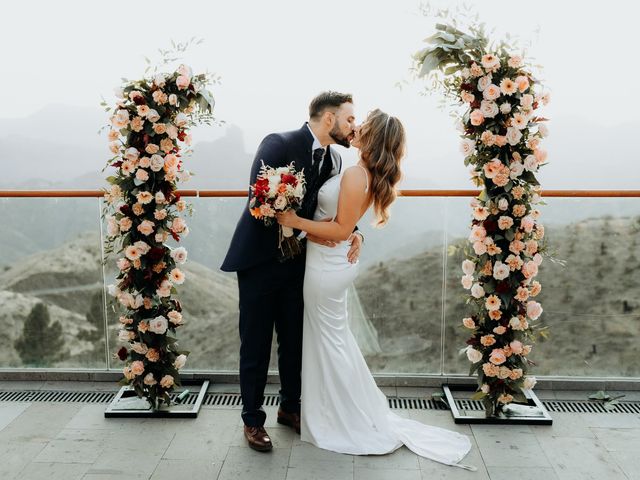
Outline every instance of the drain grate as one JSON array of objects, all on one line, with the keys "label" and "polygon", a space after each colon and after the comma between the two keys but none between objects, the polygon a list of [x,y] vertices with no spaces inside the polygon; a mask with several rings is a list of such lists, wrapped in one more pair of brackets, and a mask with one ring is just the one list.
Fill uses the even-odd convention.
[{"label": "drain grate", "polygon": [[[115,392],[86,392],[26,390],[27,391],[0,391],[0,402],[50,402],[73,403],[110,403],[115,396]],[[620,402],[611,410],[607,410],[603,404],[599,402],[576,400],[542,400],[544,407],[551,412],[576,413],[615,413],[640,414],[640,402]],[[388,397],[389,407],[395,409],[424,410],[448,410],[447,406],[440,401],[422,398]],[[237,393],[207,393],[204,398],[202,405],[217,408],[230,409],[241,409],[241,396]],[[456,404],[459,410],[474,411],[481,411],[485,409],[481,401],[462,399],[456,399]],[[264,406],[277,406],[280,398],[275,394],[266,394],[264,402]],[[188,405],[194,404],[197,398],[197,393],[191,393],[181,402]],[[178,394],[172,394],[173,400]]]}]

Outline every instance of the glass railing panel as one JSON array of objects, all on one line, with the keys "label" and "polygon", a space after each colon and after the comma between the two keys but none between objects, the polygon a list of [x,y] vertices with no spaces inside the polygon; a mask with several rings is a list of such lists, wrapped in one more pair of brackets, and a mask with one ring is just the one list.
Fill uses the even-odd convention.
[{"label": "glass railing panel", "polygon": [[101,259],[99,201],[94,198],[0,198],[0,224],[4,225],[0,240],[0,323],[3,332],[0,336],[0,368],[55,368],[67,370],[77,368],[105,368],[104,305]]}]

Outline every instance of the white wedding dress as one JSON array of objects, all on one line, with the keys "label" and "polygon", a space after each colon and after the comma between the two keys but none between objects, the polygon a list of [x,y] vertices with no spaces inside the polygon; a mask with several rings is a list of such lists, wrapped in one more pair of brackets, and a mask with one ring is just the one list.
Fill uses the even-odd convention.
[{"label": "white wedding dress", "polygon": [[[307,241],[306,268],[304,284],[304,306],[301,414],[301,439],[324,449],[347,454],[361,455],[390,453],[404,445],[419,455],[442,463],[472,470],[476,468],[457,463],[470,451],[471,443],[467,436],[398,416],[390,410],[386,396],[378,389],[348,324],[347,313],[347,290],[357,276],[358,264],[352,264],[347,261],[348,243],[343,241],[335,247],[327,247]],[[328,180],[319,191],[317,209],[313,219],[318,220],[336,217],[341,175],[337,175]]]}]

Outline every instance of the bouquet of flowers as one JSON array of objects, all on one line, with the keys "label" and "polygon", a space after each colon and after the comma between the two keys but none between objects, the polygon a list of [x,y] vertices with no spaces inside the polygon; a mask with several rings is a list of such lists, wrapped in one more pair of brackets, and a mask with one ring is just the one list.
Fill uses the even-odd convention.
[{"label": "bouquet of flowers", "polygon": [[[276,213],[292,210],[298,210],[301,206],[305,191],[305,180],[303,170],[297,173],[292,162],[289,166],[275,168],[267,166],[263,163],[255,183],[250,187],[252,196],[249,205],[250,212],[253,217],[263,221],[266,226],[272,226],[275,222]],[[278,246],[282,254],[282,260],[291,258],[301,252],[299,240],[293,236],[293,230],[289,227],[279,226],[279,237]]]}]

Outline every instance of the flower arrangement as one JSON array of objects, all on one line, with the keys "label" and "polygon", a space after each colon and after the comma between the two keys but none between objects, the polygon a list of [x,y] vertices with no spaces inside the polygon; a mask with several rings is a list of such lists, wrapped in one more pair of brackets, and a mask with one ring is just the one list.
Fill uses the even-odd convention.
[{"label": "flower arrangement", "polygon": [[473,220],[463,263],[462,286],[470,292],[467,301],[473,312],[461,321],[470,334],[465,351],[471,364],[470,375],[477,373],[478,388],[473,398],[483,400],[487,416],[497,415],[512,401],[527,403],[523,390],[534,388],[537,379],[529,374],[529,366],[533,364],[528,358],[537,334],[547,334],[537,323],[543,311],[542,306],[535,299],[543,287],[535,279],[546,249],[543,225],[539,224],[541,198],[540,185],[536,178],[539,168],[547,163],[547,152],[541,148],[541,140],[548,134],[544,118],[536,113],[539,106],[549,103],[549,94],[544,92],[523,57],[510,51],[510,43],[491,44],[482,27],[471,25],[468,33],[448,24],[437,24],[436,33],[425,41],[430,45],[414,56],[418,75],[431,80],[433,89],[442,91],[455,104],[462,137],[460,148],[475,184],[481,188],[480,195],[471,202]]},{"label": "flower arrangement", "polygon": [[[102,104],[111,115],[108,135],[110,151],[115,155],[106,163],[116,171],[106,179],[111,187],[105,191],[105,205],[103,213],[107,226],[105,252],[118,254],[116,285],[109,285],[109,292],[126,311],[120,318],[119,340],[126,344],[117,351],[117,358],[125,362],[121,385],[131,385],[139,397],[146,397],[154,410],[171,403],[169,393],[180,383],[179,371],[185,364],[189,352],[179,349],[175,333],[184,323],[180,301],[171,297],[185,280],[185,274],[179,267],[187,261],[187,252],[184,247],[170,248],[166,243],[170,236],[177,242],[190,231],[180,213],[192,210],[177,192],[178,183],[189,180],[190,172],[185,170],[183,144],[191,145],[190,126],[202,122],[211,124],[214,101],[206,86],[218,80],[208,74],[194,75],[190,67],[183,64],[169,73],[158,73],[157,66],[152,76],[133,81],[124,80],[124,84],[116,90],[117,101],[113,110],[103,100]],[[169,52],[163,52],[165,63]]]},{"label": "flower arrangement", "polygon": [[[305,191],[305,178],[302,171],[296,172],[293,163],[287,166],[275,168],[263,164],[254,184],[250,186],[252,197],[248,206],[252,217],[263,221],[267,226],[274,225],[276,213],[292,210],[298,210],[301,206]],[[282,258],[289,258],[301,252],[299,241],[293,237],[293,229],[279,225],[279,248],[282,254]]]}]

